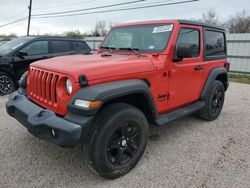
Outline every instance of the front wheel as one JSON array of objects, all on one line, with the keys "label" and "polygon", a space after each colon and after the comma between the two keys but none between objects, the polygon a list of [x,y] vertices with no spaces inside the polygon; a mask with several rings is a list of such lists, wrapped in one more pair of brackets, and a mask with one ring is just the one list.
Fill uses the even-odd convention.
[{"label": "front wheel", "polygon": [[92,130],[87,141],[86,150],[86,160],[90,167],[96,171],[99,175],[105,178],[113,179],[123,175],[130,171],[138,162],[144,152],[146,145],[148,137],[148,124],[146,119],[143,113],[138,109],[130,105],[121,103],[112,104],[102,110],[94,122]]},{"label": "front wheel", "polygon": [[0,96],[7,95],[11,93],[15,90],[15,83],[13,79],[12,80],[11,76],[4,72],[0,72]]},{"label": "front wheel", "polygon": [[211,121],[216,119],[219,115],[220,114],[224,103],[225,93],[225,89],[223,83],[220,81],[216,80],[205,101],[205,107],[199,111],[198,115],[203,119]]}]

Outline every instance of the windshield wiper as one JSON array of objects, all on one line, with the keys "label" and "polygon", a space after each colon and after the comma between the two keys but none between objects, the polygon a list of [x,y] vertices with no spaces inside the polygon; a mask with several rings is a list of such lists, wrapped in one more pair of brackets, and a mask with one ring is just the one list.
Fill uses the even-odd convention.
[{"label": "windshield wiper", "polygon": [[113,49],[114,50],[116,49],[114,47],[102,46],[99,48],[103,49],[107,49],[111,52],[109,53],[113,53]]},{"label": "windshield wiper", "polygon": [[145,56],[139,53],[139,49],[137,48],[118,48],[121,50],[126,50],[133,51],[133,52],[141,57]]}]

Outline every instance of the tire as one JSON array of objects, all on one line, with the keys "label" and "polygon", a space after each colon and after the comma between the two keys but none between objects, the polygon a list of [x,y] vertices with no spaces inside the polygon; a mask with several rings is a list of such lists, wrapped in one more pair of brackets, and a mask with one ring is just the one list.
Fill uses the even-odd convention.
[{"label": "tire", "polygon": [[148,138],[148,123],[143,113],[138,109],[133,106],[127,104],[121,103],[115,103],[117,104],[112,104],[106,107],[99,113],[94,121],[93,126],[88,137],[85,146],[84,144],[85,152],[85,158],[87,163],[96,173],[105,178],[112,179],[119,177],[129,172],[138,162],[143,154],[145,150]]},{"label": "tire", "polygon": [[200,118],[210,121],[215,120],[220,114],[223,107],[225,95],[225,89],[223,83],[220,81],[216,80],[208,96],[206,97],[205,102],[205,106],[204,108],[200,110],[198,114]]},{"label": "tire", "polygon": [[10,94],[11,93],[14,91],[15,91],[15,82],[12,77],[8,74],[4,72],[0,72],[0,94],[1,96]]}]

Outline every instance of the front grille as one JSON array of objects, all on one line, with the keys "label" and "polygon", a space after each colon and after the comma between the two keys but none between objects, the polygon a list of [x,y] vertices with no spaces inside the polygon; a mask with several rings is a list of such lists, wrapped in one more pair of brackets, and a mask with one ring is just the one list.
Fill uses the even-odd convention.
[{"label": "front grille", "polygon": [[29,79],[28,94],[31,99],[35,99],[37,102],[37,100],[47,104],[55,106],[56,105],[58,101],[57,100],[56,86],[58,82],[59,78],[59,75],[55,74],[55,73],[39,69],[31,67],[30,66],[29,73]]}]

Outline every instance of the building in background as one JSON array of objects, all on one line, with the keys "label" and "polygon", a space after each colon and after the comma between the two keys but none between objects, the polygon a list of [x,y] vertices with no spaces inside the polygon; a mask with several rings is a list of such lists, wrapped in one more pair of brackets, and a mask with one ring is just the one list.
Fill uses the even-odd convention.
[{"label": "building in background", "polygon": [[235,72],[243,73],[247,73],[250,74],[250,33],[246,34],[228,34],[227,37],[227,42],[228,56],[228,60],[230,63],[230,71]]}]

